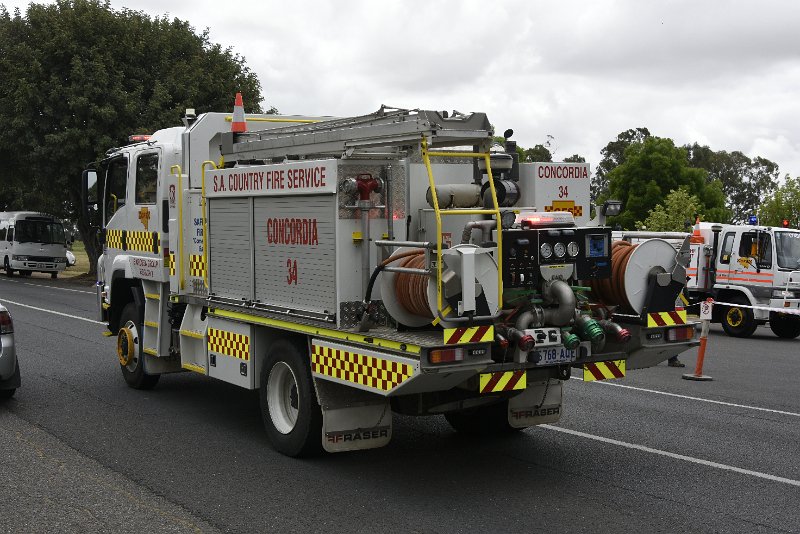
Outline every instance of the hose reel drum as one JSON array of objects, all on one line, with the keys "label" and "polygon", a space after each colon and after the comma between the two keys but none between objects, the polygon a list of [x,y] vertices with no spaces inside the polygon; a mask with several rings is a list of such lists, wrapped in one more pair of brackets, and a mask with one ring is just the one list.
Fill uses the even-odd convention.
[{"label": "hose reel drum", "polygon": [[[442,251],[444,264],[442,269],[443,307],[448,307],[448,299],[455,305],[447,317],[453,318],[468,315],[471,311],[475,315],[496,315],[500,310],[497,263],[491,253],[493,249],[483,248],[468,244],[462,244]],[[437,285],[435,269],[431,269],[431,273],[423,284],[416,284],[409,278],[424,276],[388,271],[384,272],[380,279],[381,298],[389,314],[398,322],[409,327],[420,327],[430,324],[437,315]],[[446,317],[439,323],[446,328],[459,326],[455,321],[448,321]],[[397,256],[412,249],[399,247],[392,256]],[[422,303],[422,306],[410,306],[409,302]],[[394,262],[388,265],[394,267],[400,265]],[[467,282],[471,278],[471,283]]]}]

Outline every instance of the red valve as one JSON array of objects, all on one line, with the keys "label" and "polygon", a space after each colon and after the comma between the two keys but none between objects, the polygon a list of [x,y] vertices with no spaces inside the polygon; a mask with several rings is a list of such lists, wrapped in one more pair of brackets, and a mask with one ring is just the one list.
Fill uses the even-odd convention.
[{"label": "red valve", "polygon": [[359,200],[364,201],[370,201],[370,194],[380,188],[380,183],[377,179],[373,178],[371,174],[366,173],[357,175],[356,180],[356,184],[359,195]]}]

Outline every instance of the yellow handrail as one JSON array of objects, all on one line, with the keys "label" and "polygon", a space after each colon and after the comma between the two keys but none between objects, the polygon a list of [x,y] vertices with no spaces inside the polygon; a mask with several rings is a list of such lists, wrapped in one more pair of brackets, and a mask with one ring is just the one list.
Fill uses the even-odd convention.
[{"label": "yellow handrail", "polygon": [[185,275],[184,260],[185,258],[183,234],[183,212],[182,208],[183,204],[182,189],[182,170],[180,165],[174,165],[170,167],[170,173],[177,177],[178,185],[178,218],[180,263],[179,272],[179,290],[184,289],[184,279]]},{"label": "yellow handrail", "polygon": [[207,237],[206,197],[205,188],[205,179],[206,167],[210,165],[213,169],[217,169],[215,162],[208,160],[201,163],[201,173],[202,177],[201,182],[201,204],[202,216],[203,238],[203,275],[205,288],[208,288],[208,273],[209,267],[208,260]]},{"label": "yellow handrail", "polygon": [[[445,314],[442,305],[442,224],[441,215],[473,215],[477,214],[494,215],[496,223],[496,236],[498,251],[497,257],[498,269],[498,302],[502,307],[503,297],[502,270],[502,231],[500,211],[492,173],[489,153],[434,151],[428,151],[427,139],[422,137],[422,157],[427,171],[436,221],[437,231],[436,249],[437,255],[437,309],[442,318]],[[484,158],[488,181],[490,187],[492,202],[495,209],[464,209],[440,210],[438,198],[430,160],[431,156],[440,157]]]}]

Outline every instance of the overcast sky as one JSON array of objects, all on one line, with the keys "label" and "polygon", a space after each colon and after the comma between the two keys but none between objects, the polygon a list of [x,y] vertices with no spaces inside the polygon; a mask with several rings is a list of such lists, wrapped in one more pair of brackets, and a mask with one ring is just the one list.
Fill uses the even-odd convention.
[{"label": "overcast sky", "polygon": [[[751,157],[763,156],[779,164],[782,173],[800,177],[800,3],[791,0],[705,1],[583,1],[419,1],[415,0],[214,2],[203,0],[112,0],[110,5],[188,20],[199,32],[208,27],[211,39],[240,53],[260,79],[266,105],[288,114],[356,115],[374,111],[382,104],[400,107],[486,112],[499,133],[513,127],[518,144],[529,148],[552,135],[556,161],[578,152],[596,167],[602,148],[622,130],[645,125],[654,135],[671,138],[679,145],[698,141],[716,150],[740,150]],[[29,2],[1,0],[10,10]]]}]

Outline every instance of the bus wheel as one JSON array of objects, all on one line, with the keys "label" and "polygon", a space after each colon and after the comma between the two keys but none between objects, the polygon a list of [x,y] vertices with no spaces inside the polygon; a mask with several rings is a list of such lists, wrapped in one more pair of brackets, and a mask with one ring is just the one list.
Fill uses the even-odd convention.
[{"label": "bus wheel", "polygon": [[[729,336],[743,338],[750,337],[755,331],[757,326],[752,309],[733,305],[735,306],[725,306],[722,311],[721,317],[721,321],[723,329]],[[748,303],[743,297],[737,296],[729,299],[732,304],[747,305]]]},{"label": "bus wheel", "polygon": [[800,316],[794,315],[771,312],[769,322],[771,329],[776,336],[786,339],[793,339],[800,336]]},{"label": "bus wheel", "polygon": [[282,338],[273,344],[266,356],[260,378],[260,406],[267,436],[275,449],[283,454],[294,457],[310,456],[322,453],[322,414],[317,399],[309,367],[309,360],[306,349],[301,349],[299,344]]}]

